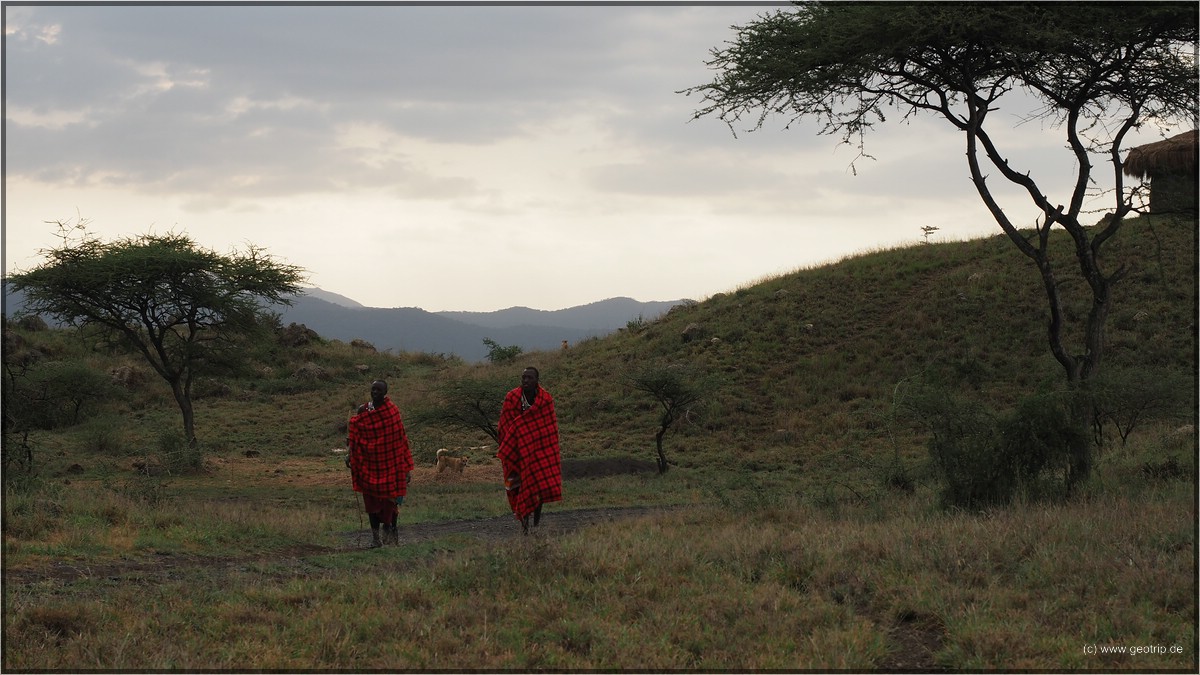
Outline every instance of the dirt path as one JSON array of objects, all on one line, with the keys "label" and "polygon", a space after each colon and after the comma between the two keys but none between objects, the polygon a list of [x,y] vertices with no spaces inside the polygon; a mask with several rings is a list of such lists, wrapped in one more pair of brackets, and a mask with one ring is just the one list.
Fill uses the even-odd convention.
[{"label": "dirt path", "polygon": [[[4,566],[3,584],[27,584],[50,580],[65,584],[80,579],[102,579],[121,580],[169,577],[185,569],[235,567],[262,563],[281,564],[285,567],[304,568],[306,557],[350,552],[369,548],[372,533],[364,526],[354,530],[339,533],[335,546],[303,544],[252,555],[234,556],[204,556],[186,553],[165,553],[134,559],[90,563],[86,561],[56,561],[48,564],[15,569]],[[487,541],[499,541],[523,536],[518,522],[510,514],[498,517],[402,525],[399,532],[401,544],[422,542],[449,536],[465,536]],[[562,535],[594,524],[645,515],[665,510],[671,507],[607,507],[601,508],[567,510],[547,509],[541,524],[531,536],[541,537]],[[567,459],[563,461],[564,478],[571,479],[656,471],[656,463],[633,458],[604,458],[600,459]],[[498,461],[484,461],[467,467],[463,472],[439,474],[434,467],[419,467],[414,470],[413,482],[485,482],[495,484],[501,483]],[[289,464],[279,463],[273,474],[286,476],[290,485],[294,481],[323,483],[331,479],[330,472],[306,473],[304,463]],[[255,470],[260,467],[253,461],[239,460],[216,459],[218,471]],[[346,479],[339,474],[331,477],[340,483]]]},{"label": "dirt path", "polygon": [[[117,580],[165,575],[170,576],[189,568],[235,567],[251,563],[285,563],[298,564],[303,557],[351,552],[368,548],[371,541],[370,529],[363,529],[340,533],[338,546],[301,545],[250,556],[213,557],[182,553],[165,553],[146,559],[115,561],[93,564],[82,561],[58,561],[39,567],[4,570],[3,580],[5,584],[27,584],[50,580],[66,583],[82,579],[104,579]],[[398,529],[401,545],[458,535],[489,541],[499,541],[522,537],[520,525],[511,515],[487,518],[403,525]],[[672,507],[610,507],[557,511],[547,510],[540,525],[530,536],[540,537],[559,536],[591,525],[666,511]]]},{"label": "dirt path", "polygon": [[[522,536],[520,523],[511,514],[489,518],[403,525],[398,528],[400,543],[425,541],[453,535],[467,535],[490,541],[497,541]],[[671,507],[609,507],[603,508],[556,511],[547,509],[539,526],[531,529],[531,536],[557,536],[599,523],[641,516],[664,511]],[[372,539],[369,530],[348,532],[345,536],[345,547],[350,548],[366,548]]]}]

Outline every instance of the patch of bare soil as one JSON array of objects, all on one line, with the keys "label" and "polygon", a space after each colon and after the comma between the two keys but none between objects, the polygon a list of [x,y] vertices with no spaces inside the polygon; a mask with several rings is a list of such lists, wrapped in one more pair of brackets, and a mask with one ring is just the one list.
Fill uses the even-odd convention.
[{"label": "patch of bare soil", "polygon": [[882,671],[905,672],[923,672],[944,671],[947,669],[937,666],[936,654],[942,647],[945,641],[945,627],[937,616],[914,613],[906,613],[898,618],[891,627],[890,637],[896,648],[879,667]]}]

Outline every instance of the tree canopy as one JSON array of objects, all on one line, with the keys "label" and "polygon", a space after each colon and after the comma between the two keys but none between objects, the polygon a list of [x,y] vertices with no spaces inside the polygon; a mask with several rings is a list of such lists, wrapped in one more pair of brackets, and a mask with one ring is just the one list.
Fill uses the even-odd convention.
[{"label": "tree canopy", "polygon": [[156,371],[169,384],[183,415],[184,433],[190,444],[196,442],[190,391],[196,374],[236,356],[237,338],[256,329],[271,304],[290,304],[289,295],[299,292],[304,270],[275,260],[262,249],[251,244],[246,251],[223,255],[201,247],[185,234],[145,234],[105,243],[87,232],[83,222],[72,226],[59,222],[62,245],[42,252],[47,262],[29,271],[11,276],[11,287],[26,294],[26,310],[79,326],[93,326],[139,351]]},{"label": "tree canopy", "polygon": [[[996,101],[1018,87],[1044,100],[1043,116],[1069,123],[1067,112],[1095,121],[1125,118],[1135,125],[1151,121],[1194,124],[1196,113],[1194,46],[1197,34],[1197,6],[1193,3],[836,3],[806,2],[790,12],[777,11],[747,25],[734,27],[738,37],[726,48],[713,51],[709,65],[720,72],[714,81],[684,91],[702,94],[706,104],[695,115],[716,114],[732,126],[749,113],[755,113],[753,128],[760,127],[771,113],[791,119],[814,118],[823,123],[822,133],[839,134],[849,143],[886,118],[890,107],[907,117],[921,110],[938,114],[963,131],[980,126]],[[1105,127],[1106,134],[1121,130]]]}]

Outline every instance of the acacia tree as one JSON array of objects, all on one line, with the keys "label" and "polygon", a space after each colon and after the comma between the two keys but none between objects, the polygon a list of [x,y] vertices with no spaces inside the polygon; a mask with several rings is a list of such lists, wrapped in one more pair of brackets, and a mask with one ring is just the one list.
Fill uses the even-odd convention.
[{"label": "acacia tree", "polygon": [[685,373],[680,366],[648,366],[630,375],[629,380],[633,389],[650,394],[662,408],[658,431],[655,436],[659,474],[666,473],[668,466],[663,447],[663,440],[670,427],[677,421],[685,417],[696,403],[700,401],[702,388],[689,373]]},{"label": "acacia tree", "polygon": [[34,269],[11,277],[12,288],[26,294],[26,310],[54,318],[69,325],[98,327],[104,335],[136,348],[170,387],[182,414],[185,439],[192,448],[196,445],[191,389],[196,374],[234,359],[238,338],[257,330],[272,304],[290,304],[289,295],[299,292],[303,269],[276,261],[259,247],[224,255],[202,248],[184,234],[146,234],[104,243],[86,231],[86,223],[58,223],[62,245],[41,252],[47,261]]},{"label": "acacia tree", "polygon": [[507,379],[492,377],[476,379],[466,377],[446,380],[436,388],[432,403],[416,404],[410,412],[410,417],[415,424],[434,424],[469,431],[481,431],[498,443],[499,434],[497,426],[504,398],[511,386]]},{"label": "acacia tree", "polygon": [[[817,120],[819,133],[839,136],[865,156],[864,135],[895,109],[902,122],[919,114],[932,114],[963,134],[967,167],[977,193],[1003,231],[1038,270],[1049,306],[1048,336],[1051,353],[1064,370],[1069,390],[1083,394],[1101,366],[1112,287],[1128,272],[1124,265],[1107,268],[1100,251],[1121,229],[1125,218],[1139,209],[1138,189],[1123,182],[1121,152],[1128,132],[1145,125],[1194,127],[1197,113],[1197,5],[1193,3],[840,3],[806,2],[788,11],[776,11],[744,26],[735,26],[736,39],[713,51],[709,66],[719,72],[712,82],[682,91],[703,96],[703,103],[694,116],[716,115],[732,128],[750,114],[751,130],[759,130],[770,115]],[[1026,169],[1011,165],[998,140],[993,114],[1008,94],[1031,95],[1040,107],[1031,116],[1061,130],[1076,167],[1070,193],[1060,200],[1049,197]],[[1020,189],[1040,211],[1032,231],[1017,229],[987,182],[991,170]],[[1059,273],[1074,268],[1090,293],[1090,309],[1077,330],[1067,330]],[[1102,224],[1091,230],[1081,220],[1085,202],[1094,189],[1096,162],[1110,164],[1112,209]],[[1071,484],[1088,476],[1091,464],[1091,444],[1078,442],[1071,450]],[[1068,232],[1074,255],[1058,261],[1051,256],[1050,233],[1056,227]],[[1084,396],[1076,396],[1072,420],[1085,429],[1091,412]]]}]

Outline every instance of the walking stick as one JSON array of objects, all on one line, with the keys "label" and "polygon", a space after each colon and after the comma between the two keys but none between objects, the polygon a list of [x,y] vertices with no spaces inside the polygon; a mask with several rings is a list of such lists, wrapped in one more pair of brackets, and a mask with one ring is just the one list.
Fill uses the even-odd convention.
[{"label": "walking stick", "polygon": [[[361,545],[361,536],[363,528],[363,514],[365,510],[365,497],[355,491],[357,496],[355,500],[359,518],[359,542]],[[347,455],[345,461],[346,466],[351,475],[353,489],[353,472],[350,466],[350,451],[349,444],[347,444]]]}]

